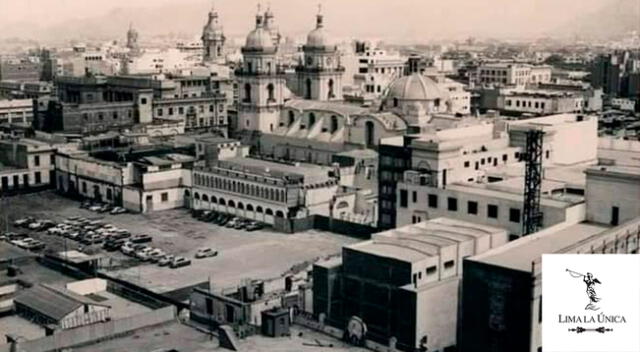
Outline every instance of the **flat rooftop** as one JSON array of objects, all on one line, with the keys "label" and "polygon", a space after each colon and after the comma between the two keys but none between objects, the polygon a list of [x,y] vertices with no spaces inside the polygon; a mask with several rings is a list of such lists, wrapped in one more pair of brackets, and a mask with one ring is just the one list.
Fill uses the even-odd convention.
[{"label": "flat rooftop", "polygon": [[[510,191],[487,188],[487,184],[448,184],[446,189],[460,192],[493,198],[509,200],[517,202],[523,202],[523,193],[513,193]],[[551,198],[547,196],[541,196],[541,204],[546,206],[560,208],[566,208],[579,202],[578,200],[569,198]]]},{"label": "flat rooftop", "polygon": [[328,173],[330,168],[313,164],[301,163],[289,164],[272,161],[246,157],[236,157],[215,162],[222,167],[228,167],[230,166],[238,171],[245,169],[250,172],[260,173],[265,176],[278,177],[282,177],[292,175],[297,175],[305,177],[305,184],[309,179],[324,178],[328,179]]},{"label": "flat rooftop", "polygon": [[505,232],[501,229],[464,221],[445,218],[438,218],[383,232],[373,235],[372,240],[366,241],[346,247],[357,251],[407,262],[418,262],[430,257],[439,255],[441,248],[457,245],[462,242],[473,241],[479,238]]},{"label": "flat rooftop", "polygon": [[538,260],[542,254],[562,253],[566,251],[567,247],[610,229],[612,227],[594,223],[585,222],[566,226],[557,226],[560,228],[554,231],[552,227],[538,233],[523,237],[519,239],[476,256],[469,258],[471,260],[527,272],[531,271],[533,262]]}]

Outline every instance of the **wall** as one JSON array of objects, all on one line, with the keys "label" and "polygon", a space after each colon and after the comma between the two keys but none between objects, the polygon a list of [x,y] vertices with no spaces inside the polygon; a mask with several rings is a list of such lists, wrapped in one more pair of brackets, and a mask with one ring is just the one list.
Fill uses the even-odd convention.
[{"label": "wall", "polygon": [[612,218],[612,208],[615,206],[619,208],[619,224],[637,217],[640,215],[640,175],[623,175],[605,171],[595,170],[587,170],[587,183],[585,195],[587,204],[587,220],[604,224],[611,224]]},{"label": "wall", "polygon": [[[53,335],[34,340],[26,341],[19,344],[18,351],[22,350],[32,352],[45,352],[52,351],[104,340],[122,335],[135,330],[172,321],[176,318],[177,313],[175,306],[170,306],[149,312],[125,318],[104,323],[93,324],[69,330],[59,332]],[[0,345],[0,352],[11,352],[11,346],[8,344]]]},{"label": "wall", "polygon": [[431,350],[438,351],[442,349],[456,344],[456,332],[458,309],[458,302],[457,298],[460,284],[460,278],[456,277],[442,282],[431,288],[424,290],[419,289],[416,295],[416,321],[414,346],[420,346],[420,339],[424,336],[428,336],[428,340],[427,347]]},{"label": "wall", "polygon": [[107,287],[107,282],[103,279],[93,278],[95,279],[89,279],[67,283],[65,288],[67,289],[81,295],[95,294],[96,293],[106,291]]}]

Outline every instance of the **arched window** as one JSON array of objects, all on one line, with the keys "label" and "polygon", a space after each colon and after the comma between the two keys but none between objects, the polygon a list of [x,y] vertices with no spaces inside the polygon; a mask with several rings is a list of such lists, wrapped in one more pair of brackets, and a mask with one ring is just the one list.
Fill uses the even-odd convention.
[{"label": "arched window", "polygon": [[271,215],[272,217],[273,213],[272,209],[268,208],[267,208],[265,212],[266,215]]},{"label": "arched window", "polygon": [[331,133],[335,133],[337,131],[338,127],[338,120],[337,116],[333,115],[332,114],[330,123],[331,121],[330,131]]},{"label": "arched window", "polygon": [[263,208],[261,206],[257,206],[256,211],[258,213],[263,213]]},{"label": "arched window", "polygon": [[235,192],[236,192],[237,188],[237,184],[236,181],[233,181],[232,184],[232,191]]},{"label": "arched window", "polygon": [[314,113],[310,113],[309,116],[309,128],[310,128],[315,124],[316,120],[316,118]]},{"label": "arched window", "polygon": [[205,194],[203,194],[202,199],[204,202],[208,202],[209,201],[209,197]]},{"label": "arched window", "polygon": [[228,203],[228,206],[231,207],[235,207],[235,202],[232,200],[231,199]]},{"label": "arched window", "polygon": [[307,79],[305,83],[305,98],[307,99],[311,99],[312,94],[311,91],[311,79]]},{"label": "arched window", "polygon": [[200,198],[199,193],[196,192],[194,195],[194,199],[197,200],[201,199]]},{"label": "arched window", "polygon": [[239,202],[237,206],[238,209],[243,210],[244,210],[244,204],[241,202]]},{"label": "arched window", "polygon": [[224,198],[220,198],[218,203],[220,204],[218,205],[225,206],[226,204],[226,202]]},{"label": "arched window", "polygon": [[289,127],[294,123],[295,119],[295,114],[294,112],[290,110],[288,114],[288,125]]},{"label": "arched window", "polygon": [[328,83],[328,99],[331,99],[335,97],[334,90],[334,83],[333,79],[330,79]]},{"label": "arched window", "polygon": [[267,87],[268,97],[268,101],[273,102],[277,101],[276,100],[275,98],[274,85],[270,83]]},{"label": "arched window", "polygon": [[214,196],[212,196],[211,199],[211,203],[216,204],[217,204],[217,198]]},{"label": "arched window", "polygon": [[250,204],[249,203],[246,207],[246,210],[249,211],[254,211],[254,209],[252,205]]},{"label": "arched window", "polygon": [[185,190],[184,193],[184,197],[188,197],[186,198],[190,197],[190,192],[189,190]]},{"label": "arched window", "polygon": [[276,217],[280,218],[284,218],[284,213],[281,211],[277,211],[275,215],[276,215]]},{"label": "arched window", "polygon": [[269,189],[269,197],[267,197],[271,200],[274,200],[275,198],[274,191],[273,189]]},{"label": "arched window", "polygon": [[249,102],[250,103],[252,99],[251,96],[251,85],[248,83],[247,82],[244,86],[244,97],[243,101],[245,102]]},{"label": "arched window", "polygon": [[371,121],[367,121],[365,124],[365,133],[366,143],[367,147],[371,147],[375,144],[375,140],[374,123]]}]

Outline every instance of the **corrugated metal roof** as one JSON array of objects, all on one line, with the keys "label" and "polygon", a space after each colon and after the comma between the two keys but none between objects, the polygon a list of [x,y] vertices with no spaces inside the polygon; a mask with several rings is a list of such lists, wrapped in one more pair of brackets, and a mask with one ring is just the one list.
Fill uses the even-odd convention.
[{"label": "corrugated metal roof", "polygon": [[38,312],[57,321],[61,320],[66,316],[85,304],[105,306],[85,297],[65,289],[59,289],[44,284],[40,284],[24,291],[14,299],[14,303],[18,303]]}]

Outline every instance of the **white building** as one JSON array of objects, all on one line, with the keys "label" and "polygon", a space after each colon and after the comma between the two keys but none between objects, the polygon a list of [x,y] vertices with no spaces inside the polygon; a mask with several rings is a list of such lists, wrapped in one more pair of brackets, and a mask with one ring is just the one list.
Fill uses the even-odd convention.
[{"label": "white building", "polygon": [[0,100],[0,124],[8,123],[9,124],[30,124],[33,119],[34,114],[33,111],[33,101],[30,99],[18,99],[16,100]]}]

